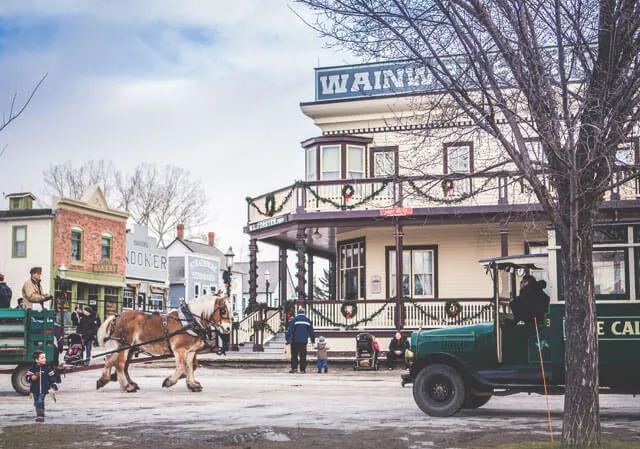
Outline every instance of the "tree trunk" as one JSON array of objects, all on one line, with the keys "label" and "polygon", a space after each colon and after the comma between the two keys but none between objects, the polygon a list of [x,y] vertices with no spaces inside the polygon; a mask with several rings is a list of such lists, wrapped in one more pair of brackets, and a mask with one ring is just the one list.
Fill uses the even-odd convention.
[{"label": "tree trunk", "polygon": [[577,228],[565,242],[561,242],[563,249],[561,256],[565,307],[565,324],[566,342],[565,349],[566,389],[564,407],[562,440],[564,444],[575,446],[580,445],[594,445],[600,442],[600,431],[598,386],[599,382],[598,369],[598,343],[596,333],[596,321],[592,255],[593,219],[589,218],[585,224],[584,215]]}]

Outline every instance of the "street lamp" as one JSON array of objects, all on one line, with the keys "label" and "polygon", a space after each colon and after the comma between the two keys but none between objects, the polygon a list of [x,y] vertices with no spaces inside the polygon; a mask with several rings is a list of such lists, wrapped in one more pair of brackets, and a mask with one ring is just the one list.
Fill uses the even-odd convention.
[{"label": "street lamp", "polygon": [[266,302],[267,306],[270,306],[269,290],[270,284],[270,274],[269,270],[265,270],[264,274],[265,282],[265,290]]},{"label": "street lamp", "polygon": [[233,265],[234,259],[235,253],[234,255],[231,245],[225,255],[224,253],[226,264],[226,270],[223,274],[223,279],[226,286],[226,293],[227,297],[231,297],[231,288],[232,274],[231,270]]}]

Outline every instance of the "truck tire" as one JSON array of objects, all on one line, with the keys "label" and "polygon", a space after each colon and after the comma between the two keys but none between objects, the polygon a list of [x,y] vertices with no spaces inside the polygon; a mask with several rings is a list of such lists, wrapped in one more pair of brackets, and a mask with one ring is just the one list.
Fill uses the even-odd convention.
[{"label": "truck tire", "polygon": [[463,402],[462,409],[475,409],[480,407],[486,404],[490,400],[492,396],[491,394],[485,395],[474,395],[472,392],[468,391]]},{"label": "truck tire", "polygon": [[462,378],[455,368],[444,364],[433,364],[427,366],[419,372],[413,384],[413,394],[415,402],[422,411],[428,415],[438,417],[447,417],[456,414],[462,407],[465,397],[465,385]]},{"label": "truck tire", "polygon": [[18,393],[26,396],[30,394],[30,385],[25,378],[26,374],[30,367],[30,365],[23,364],[17,366],[13,371],[11,380],[14,390]]}]

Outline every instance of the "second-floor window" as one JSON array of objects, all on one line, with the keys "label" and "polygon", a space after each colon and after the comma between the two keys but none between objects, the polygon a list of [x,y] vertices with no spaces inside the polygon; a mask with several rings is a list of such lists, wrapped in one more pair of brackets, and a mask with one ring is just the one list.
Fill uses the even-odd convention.
[{"label": "second-floor window", "polygon": [[12,234],[12,257],[17,258],[22,258],[26,257],[27,253],[27,226],[14,226]]},{"label": "second-floor window", "polygon": [[340,169],[341,165],[340,146],[336,145],[326,146],[321,147],[321,180],[335,180],[340,179]]},{"label": "second-floor window", "polygon": [[81,229],[72,229],[71,234],[71,258],[72,262],[77,262],[82,263],[82,238],[83,234]]},{"label": "second-floor window", "polygon": [[[445,149],[444,174],[471,174],[473,170],[472,151],[470,144],[453,144],[451,145],[446,145]],[[453,194],[463,194],[471,192],[471,179],[461,179],[453,182]]]},{"label": "second-floor window", "polygon": [[364,178],[365,174],[365,165],[364,160],[365,150],[363,146],[359,146],[347,145],[347,179],[359,179]]},{"label": "second-floor window", "polygon": [[112,254],[112,239],[111,235],[105,233],[105,234],[102,235],[101,252],[101,258],[102,260],[107,259],[111,260]]},{"label": "second-floor window", "polygon": [[317,181],[317,168],[316,151],[316,147],[310,148],[306,150],[306,181]]}]

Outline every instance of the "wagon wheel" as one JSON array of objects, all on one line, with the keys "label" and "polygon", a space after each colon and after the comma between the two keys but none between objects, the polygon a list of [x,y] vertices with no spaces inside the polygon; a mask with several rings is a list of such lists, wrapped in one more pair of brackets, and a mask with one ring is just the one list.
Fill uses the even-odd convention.
[{"label": "wagon wheel", "polygon": [[456,414],[462,407],[465,397],[465,386],[462,378],[455,368],[442,364],[433,364],[428,366],[420,371],[417,376],[413,385],[413,395],[417,405],[422,411],[431,416],[446,417]]},{"label": "wagon wheel", "polygon": [[23,364],[17,366],[13,371],[11,380],[14,390],[18,393],[25,396],[30,394],[30,385],[25,378],[26,374],[30,367],[30,365]]}]

